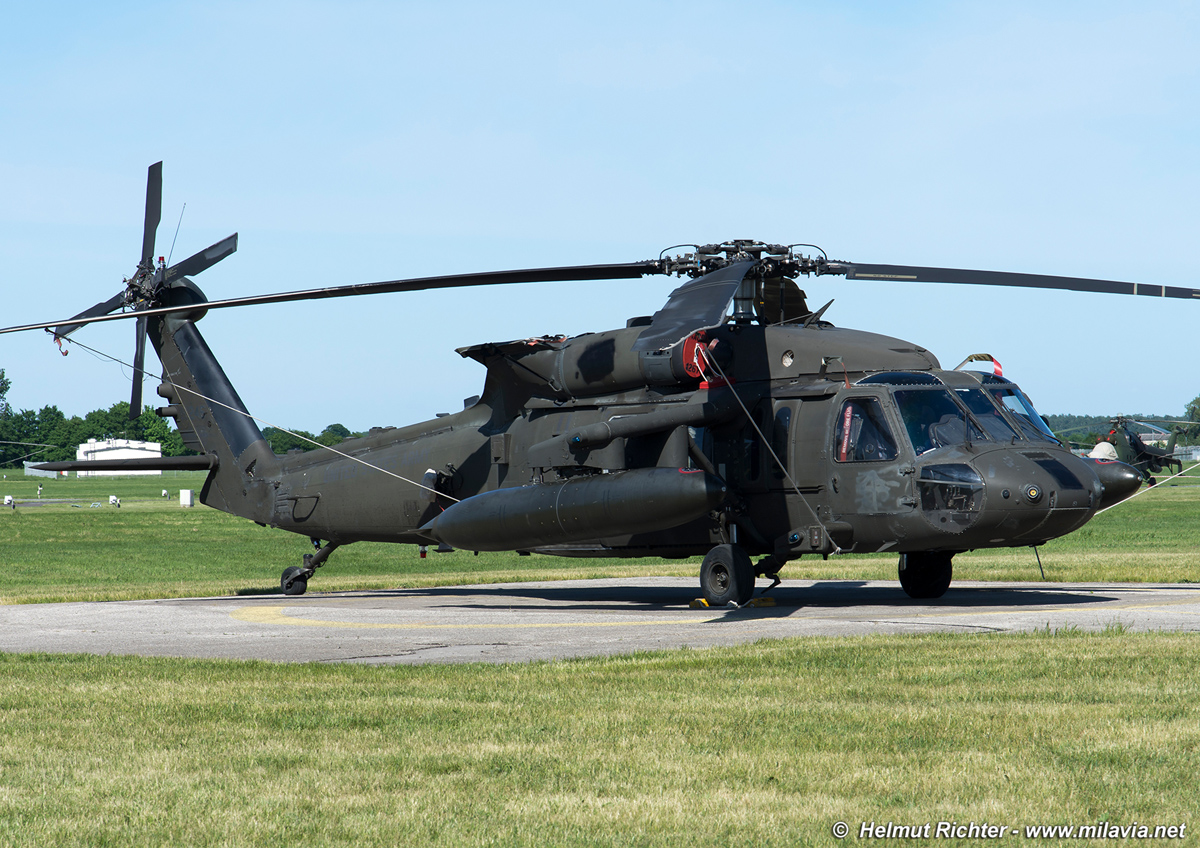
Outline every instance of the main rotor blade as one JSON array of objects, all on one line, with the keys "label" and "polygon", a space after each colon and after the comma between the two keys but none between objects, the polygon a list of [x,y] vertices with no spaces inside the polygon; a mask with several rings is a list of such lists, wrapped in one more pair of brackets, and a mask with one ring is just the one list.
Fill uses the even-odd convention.
[{"label": "main rotor blade", "polygon": [[665,349],[676,344],[698,330],[716,327],[722,322],[730,304],[746,274],[756,263],[752,261],[736,262],[690,281],[672,292],[666,304],[653,316],[651,324],[638,338],[631,349],[636,352]]},{"label": "main rotor blade", "polygon": [[208,268],[235,252],[237,248],[238,234],[234,234],[187,258],[167,269],[164,276],[164,282],[168,283],[176,277],[195,275]]},{"label": "main rotor blade", "polygon": [[[279,293],[156,308],[90,318],[79,324],[120,320],[137,316],[145,317],[233,307],[363,295],[462,287],[539,282],[559,282],[616,279],[633,279],[650,274],[664,273],[660,264],[653,260],[634,263],[561,267],[490,272],[399,280]],[[0,328],[0,334],[48,328],[74,321],[81,316],[72,319]]]},{"label": "main rotor blade", "polygon": [[969,284],[1025,287],[1191,299],[1200,298],[1200,289],[1105,280],[1033,274],[914,266],[846,263],[846,278],[853,279],[910,282],[960,283]]},{"label": "main rotor blade", "polygon": [[141,260],[141,267],[148,267],[147,263],[153,260],[156,231],[161,219],[162,181],[162,161],[149,166],[148,170],[144,232]]},{"label": "main rotor blade", "polygon": [[129,414],[129,420],[135,420],[140,416],[142,409],[142,387],[144,374],[143,369],[145,357],[145,348],[147,329],[147,318],[138,316],[135,327],[136,336],[135,347],[133,382]]},{"label": "main rotor blade", "polygon": [[[124,291],[104,302],[97,304],[73,317],[72,321],[83,318],[92,319],[96,317],[106,315],[121,307],[124,302]],[[54,335],[59,338],[65,337],[84,325],[88,321],[81,321],[77,323],[64,322],[55,326]]]}]

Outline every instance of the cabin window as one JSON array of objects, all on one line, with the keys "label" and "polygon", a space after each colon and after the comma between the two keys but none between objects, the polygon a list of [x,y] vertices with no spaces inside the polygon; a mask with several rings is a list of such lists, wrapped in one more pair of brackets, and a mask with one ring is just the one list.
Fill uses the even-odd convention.
[{"label": "cabin window", "polygon": [[883,414],[881,405],[876,398],[864,397],[847,400],[838,413],[834,428],[833,451],[838,462],[849,462],[893,460],[896,456],[896,444]]}]

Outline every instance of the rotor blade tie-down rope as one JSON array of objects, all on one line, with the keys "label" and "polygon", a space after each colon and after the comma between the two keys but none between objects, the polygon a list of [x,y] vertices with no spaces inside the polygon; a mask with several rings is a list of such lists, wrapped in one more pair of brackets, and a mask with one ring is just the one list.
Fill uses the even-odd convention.
[{"label": "rotor blade tie-down rope", "polygon": [[[246,411],[237,409],[184,386],[180,386],[164,376],[167,381],[175,388],[189,393],[205,401],[246,417],[264,426],[271,427],[317,447],[327,450],[343,458],[353,461],[384,474],[456,502],[461,500],[452,496],[356,457],[322,444],[315,440],[273,424],[255,416]],[[93,348],[73,339],[67,339],[67,341],[93,353],[125,367],[133,368],[133,366],[116,357]]]},{"label": "rotor blade tie-down rope", "polygon": [[1194,470],[1196,466],[1190,468],[1184,469],[1166,478],[1152,486],[1147,486],[1142,488],[1137,492],[1121,501],[1103,509],[1097,511],[1096,515],[1101,514],[1122,504],[1130,502],[1136,497],[1159,486],[1168,481],[1184,475],[1189,471]]}]

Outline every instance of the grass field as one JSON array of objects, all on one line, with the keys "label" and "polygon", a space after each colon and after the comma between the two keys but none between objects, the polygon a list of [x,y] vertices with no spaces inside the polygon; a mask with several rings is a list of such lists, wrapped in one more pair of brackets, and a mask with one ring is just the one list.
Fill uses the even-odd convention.
[{"label": "grass field", "polygon": [[[121,478],[47,481],[42,490],[43,505],[31,505],[27,499],[36,499],[37,480],[4,481],[17,499],[16,509],[0,509],[0,603],[278,593],[280,572],[314,550],[306,537],[266,528],[200,505],[183,509],[177,500],[179,488],[199,490],[205,475],[192,473],[168,478]],[[417,546],[358,543],[340,548],[309,584],[312,591],[417,587],[526,580],[698,573],[698,565],[652,560],[584,560],[508,554],[457,552],[419,557]],[[109,506],[110,494],[120,498],[120,508]],[[164,487],[173,495],[170,501],[160,497]]]},{"label": "grass field", "polygon": [[[1189,845],[1200,843],[1195,775],[1200,772],[1200,648],[1195,634],[1134,634],[1114,628],[1102,633],[1046,632],[1017,635],[932,635],[767,641],[745,646],[537,664],[374,667],[0,654],[0,845],[442,845],[785,846],[838,844],[830,829],[845,822],[848,842],[979,844],[981,839],[892,840],[859,838],[863,824],[937,827],[938,823],[1005,825],[1007,843],[1073,845],[1096,840],[1035,837],[1024,830],[1038,825],[1186,827],[1183,838],[1150,842]],[[4,481],[19,505],[0,514],[0,591],[6,602],[277,591],[278,572],[308,549],[305,540],[202,508],[161,501],[161,488],[199,488],[199,482],[182,479],[53,481],[42,494],[64,502],[32,507],[37,481]],[[1050,580],[1195,581],[1198,488],[1178,486],[1151,491],[1040,551]],[[419,559],[412,548],[357,544],[339,551],[311,586],[326,589],[629,574],[695,574],[695,563],[592,561],[455,553]],[[1040,580],[1032,551],[970,553],[955,559],[960,578]],[[894,557],[840,557],[788,565],[785,576],[894,580]]]},{"label": "grass field", "polygon": [[1041,824],[1193,825],[1200,758],[1200,653],[1194,636],[1111,633],[1008,636],[928,636],[793,640],[733,648],[511,666],[364,667],[0,655],[0,845],[829,845],[835,822],[846,822],[856,844],[862,823],[986,822],[1020,830],[1003,841],[1028,843],[1023,828]]},{"label": "grass field", "polygon": [[[179,488],[200,489],[203,473],[189,473],[160,477],[44,480],[42,500],[52,502],[34,506],[40,480],[21,476],[3,481],[3,492],[16,498],[17,508],[0,511],[0,603],[72,600],[105,600],[277,592],[280,572],[313,550],[304,537],[262,527],[199,505],[187,510],[177,502]],[[1097,517],[1079,531],[1039,549],[1046,579],[1057,582],[1200,582],[1196,541],[1200,523],[1200,480],[1179,477],[1177,484],[1157,487]],[[635,560],[585,560],[509,554],[432,553],[420,560],[415,546],[358,543],[340,548],[310,582],[310,591],[415,587],[529,580],[698,574],[699,561]],[[1032,548],[972,551],[955,557],[956,578],[985,580],[1041,580],[1041,573]],[[896,579],[896,555],[849,555],[827,559],[805,558],[787,565],[784,579]],[[121,498],[121,508],[109,507],[110,494]],[[161,498],[162,489],[169,489],[172,500]]]}]

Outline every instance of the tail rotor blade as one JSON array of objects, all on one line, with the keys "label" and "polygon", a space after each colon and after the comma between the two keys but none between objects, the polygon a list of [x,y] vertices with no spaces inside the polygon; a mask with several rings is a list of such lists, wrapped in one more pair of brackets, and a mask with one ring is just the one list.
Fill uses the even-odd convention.
[{"label": "tail rotor blade", "polygon": [[129,420],[135,420],[140,416],[142,409],[142,386],[144,375],[143,369],[145,356],[145,350],[147,318],[139,317],[136,321],[136,335],[133,382],[129,414]]},{"label": "tail rotor blade", "polygon": [[148,170],[144,232],[141,260],[141,266],[146,267],[153,259],[156,231],[161,219],[162,191],[162,161],[150,166]]},{"label": "tail rotor blade", "polygon": [[[108,300],[97,304],[75,316],[70,320],[81,319],[88,319],[111,313],[123,305],[125,294],[121,292]],[[83,326],[85,322],[74,324],[68,322],[55,327],[53,333],[58,338],[63,338]]]},{"label": "tail rotor blade", "polygon": [[186,276],[193,276],[210,267],[237,250],[238,233],[228,237],[170,267],[164,275],[164,282],[168,283],[179,277]]}]

